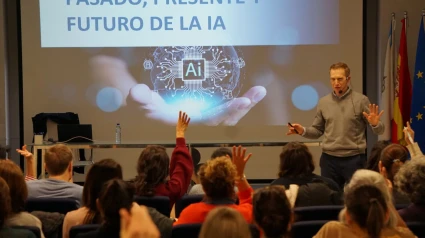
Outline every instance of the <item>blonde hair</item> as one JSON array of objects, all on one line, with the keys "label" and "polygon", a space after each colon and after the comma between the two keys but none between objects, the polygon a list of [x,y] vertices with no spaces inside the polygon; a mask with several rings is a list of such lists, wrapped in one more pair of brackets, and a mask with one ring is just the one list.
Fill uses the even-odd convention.
[{"label": "blonde hair", "polygon": [[234,198],[235,194],[234,190],[236,174],[237,174],[235,166],[229,158],[225,156],[211,160],[207,161],[200,169],[199,174],[200,181],[207,197],[207,198],[212,199],[230,198]]},{"label": "blonde hair", "polygon": [[62,144],[58,144],[52,147],[51,147],[46,151],[45,156],[46,169],[50,175],[55,176],[63,174],[66,170],[73,159],[73,154],[71,150],[68,146]]},{"label": "blonde hair", "polygon": [[199,238],[217,238],[215,237],[224,238],[251,238],[251,233],[248,224],[244,218],[239,212],[234,209],[227,207],[217,207],[208,213],[205,221],[202,226],[200,233]]},{"label": "blonde hair", "polygon": [[[381,191],[387,205],[389,212],[389,219],[385,227],[389,227],[393,228],[396,227],[397,221],[397,215],[395,210],[389,208],[393,206],[392,195],[388,187],[386,179],[382,175],[377,172],[369,170],[364,169],[360,169],[355,172],[352,177],[350,181],[344,188],[344,193],[350,192],[360,186],[365,185],[370,185],[375,187]],[[339,214],[339,218],[341,222],[346,223],[345,218],[345,214],[347,210],[345,206]]]},{"label": "blonde hair", "polygon": [[338,63],[333,64],[330,66],[330,70],[343,69],[345,72],[345,76],[348,77],[350,76],[350,69],[347,64],[342,62],[338,62]]}]

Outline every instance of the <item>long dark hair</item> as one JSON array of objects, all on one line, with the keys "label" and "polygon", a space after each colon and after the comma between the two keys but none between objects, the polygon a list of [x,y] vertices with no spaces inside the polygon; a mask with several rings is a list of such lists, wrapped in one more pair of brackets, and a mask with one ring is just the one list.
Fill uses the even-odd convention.
[{"label": "long dark hair", "polygon": [[169,175],[169,165],[170,161],[169,157],[166,152],[166,148],[162,146],[154,145],[150,145],[145,148],[140,155],[137,166],[138,175],[135,180],[136,194],[140,196],[155,196],[155,189],[159,184],[164,183]]},{"label": "long dark hair", "polygon": [[385,226],[385,219],[386,213],[389,209],[383,194],[380,189],[375,186],[371,185],[360,185],[349,189],[345,191],[345,205],[348,213],[354,222],[367,231],[369,237],[374,238],[378,238],[382,230]]},{"label": "long dark hair", "polygon": [[84,224],[100,223],[101,219],[99,211],[98,212],[96,201],[98,198],[103,185],[111,179],[121,179],[123,178],[121,165],[112,159],[104,159],[95,163],[90,169],[87,174],[83,191],[82,200],[84,207],[88,208],[88,212],[84,218],[83,223]]},{"label": "long dark hair", "polygon": [[266,237],[285,237],[288,233],[289,227],[292,220],[292,213],[291,206],[285,192],[285,187],[278,185],[274,185],[259,189],[255,193],[253,197],[253,218],[255,222],[263,231],[266,235]]},{"label": "long dark hair", "polygon": [[112,179],[105,183],[103,186],[99,196],[98,201],[100,208],[100,212],[102,216],[102,227],[115,232],[116,230],[119,234],[120,226],[120,218],[119,211],[122,207],[130,211],[133,202],[134,190],[133,186],[126,182],[120,179]]},{"label": "long dark hair", "polygon": [[372,170],[378,172],[379,172],[379,166],[378,166],[380,159],[382,150],[386,147],[392,143],[390,141],[386,141],[382,140],[380,141],[378,141],[373,147],[370,155],[368,158],[367,163],[365,169]]},{"label": "long dark hair", "polygon": [[408,157],[408,150],[403,146],[399,144],[391,144],[384,148],[381,153],[380,160],[382,164],[386,169],[388,178],[392,183],[394,179],[394,177],[399,170],[402,165],[407,161]]}]

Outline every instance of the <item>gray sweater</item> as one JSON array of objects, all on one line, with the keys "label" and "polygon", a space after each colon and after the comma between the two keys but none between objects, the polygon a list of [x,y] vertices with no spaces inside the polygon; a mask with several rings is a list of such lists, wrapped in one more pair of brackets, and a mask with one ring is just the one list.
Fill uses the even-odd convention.
[{"label": "gray sweater", "polygon": [[[303,136],[310,139],[316,139],[324,135],[322,142],[322,151],[327,154],[339,157],[345,157],[360,154],[364,154],[366,149],[366,128],[369,123],[363,115],[363,111],[369,113],[369,106],[370,102],[368,98],[364,95],[348,89],[346,93],[342,96],[338,98],[333,92],[321,98],[318,103],[316,115],[312,126],[305,128]],[[385,129],[384,125],[381,121],[374,128],[372,125],[372,131],[376,134],[382,134]]]}]

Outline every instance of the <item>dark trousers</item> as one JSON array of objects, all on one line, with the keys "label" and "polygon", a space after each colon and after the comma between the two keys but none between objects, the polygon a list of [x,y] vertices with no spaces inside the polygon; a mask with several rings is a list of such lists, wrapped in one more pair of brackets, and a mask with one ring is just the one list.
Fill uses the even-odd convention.
[{"label": "dark trousers", "polygon": [[367,159],[365,154],[360,154],[352,156],[346,157],[340,157],[332,156],[323,152],[320,159],[321,175],[331,179],[335,181],[340,187],[342,189],[346,183],[348,183],[355,171],[359,169],[363,169],[365,167],[366,159]]}]

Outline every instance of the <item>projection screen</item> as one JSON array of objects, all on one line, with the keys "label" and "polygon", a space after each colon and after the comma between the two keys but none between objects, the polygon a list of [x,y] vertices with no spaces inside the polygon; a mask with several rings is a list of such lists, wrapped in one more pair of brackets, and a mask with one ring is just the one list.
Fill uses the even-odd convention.
[{"label": "projection screen", "polygon": [[362,0],[332,0],[21,0],[23,63],[24,120],[25,142],[32,141],[32,116],[42,112],[78,112],[81,124],[92,124],[94,140],[114,141],[115,123],[120,123],[122,128],[122,140],[152,143],[174,142],[174,126],[180,110],[186,111],[192,118],[187,137],[192,142],[275,142],[303,140],[300,136],[285,136],[288,122],[310,125],[314,119],[319,98],[331,92],[329,77],[329,65],[340,61],[345,62],[351,67],[352,88],[360,93],[362,89]]}]

